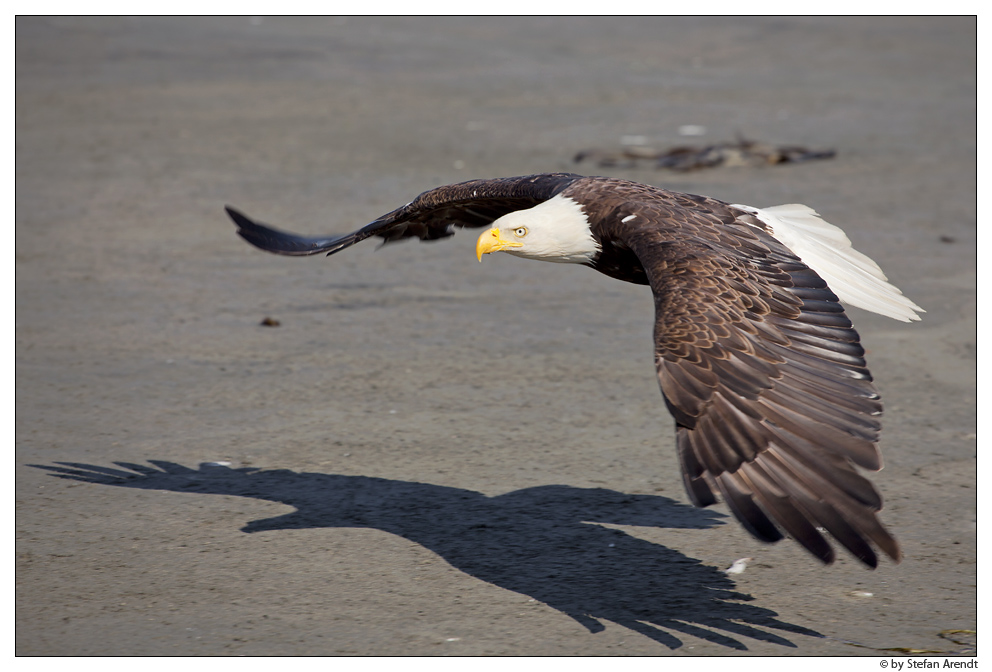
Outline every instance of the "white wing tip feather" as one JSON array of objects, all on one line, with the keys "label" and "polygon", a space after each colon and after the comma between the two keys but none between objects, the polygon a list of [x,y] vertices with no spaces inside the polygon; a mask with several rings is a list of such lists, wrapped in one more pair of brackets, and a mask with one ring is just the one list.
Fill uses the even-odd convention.
[{"label": "white wing tip feather", "polygon": [[823,278],[841,301],[904,322],[921,320],[918,314],[925,311],[903,295],[901,291],[889,282],[877,264],[867,256],[853,249],[850,240],[841,229],[825,221],[811,208],[798,204],[781,205],[762,209],[734,203],[733,207],[753,215],[771,229],[771,234]]}]

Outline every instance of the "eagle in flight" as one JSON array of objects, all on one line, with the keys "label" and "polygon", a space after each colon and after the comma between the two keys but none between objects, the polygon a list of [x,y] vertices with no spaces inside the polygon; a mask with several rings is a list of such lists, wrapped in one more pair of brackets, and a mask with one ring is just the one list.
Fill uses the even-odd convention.
[{"label": "eagle in flight", "polygon": [[332,254],[375,235],[388,243],[408,238],[435,240],[451,236],[456,228],[485,228],[477,242],[477,257],[500,251],[530,259],[585,265],[619,280],[651,286],[655,303],[654,359],[663,398],[676,423],[676,443],[685,490],[696,507],[714,504],[719,494],[744,528],[759,540],[773,542],[788,534],[824,563],[832,563],[836,552],[823,535],[825,530],[869,568],[878,566],[874,545],[897,563],[902,557],[898,543],[877,519],[883,500],[859,468],[877,471],[883,466],[878,446],[882,405],[866,364],[860,340],[840,301],[905,322],[919,319],[921,309],[892,285],[874,261],[853,249],[847,236],[803,204],[757,208],[613,178],[552,173],[508,178],[473,180],[428,190],[409,203],[346,235],[311,238],[290,234],[256,222],[231,207],[226,208],[244,240],[270,253],[297,256]]}]

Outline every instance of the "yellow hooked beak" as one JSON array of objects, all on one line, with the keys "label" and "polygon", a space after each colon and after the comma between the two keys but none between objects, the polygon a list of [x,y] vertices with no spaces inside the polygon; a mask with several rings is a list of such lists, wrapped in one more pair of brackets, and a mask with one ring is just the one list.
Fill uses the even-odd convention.
[{"label": "yellow hooked beak", "polygon": [[523,243],[518,242],[506,239],[502,237],[500,229],[496,228],[490,228],[481,234],[477,242],[476,251],[480,263],[483,255],[515,247],[523,247]]}]

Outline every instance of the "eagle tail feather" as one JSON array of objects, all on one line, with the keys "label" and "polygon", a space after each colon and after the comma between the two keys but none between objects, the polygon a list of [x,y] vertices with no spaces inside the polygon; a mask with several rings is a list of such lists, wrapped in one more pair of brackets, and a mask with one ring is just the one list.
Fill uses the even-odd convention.
[{"label": "eagle tail feather", "polygon": [[870,258],[854,249],[843,230],[821,219],[813,209],[799,204],[787,204],[760,209],[735,203],[732,207],[748,212],[769,227],[771,235],[782,243],[826,281],[830,288],[840,300],[854,306],[905,322],[920,320],[917,314],[925,311],[909,299],[896,287],[889,282],[877,264]]}]

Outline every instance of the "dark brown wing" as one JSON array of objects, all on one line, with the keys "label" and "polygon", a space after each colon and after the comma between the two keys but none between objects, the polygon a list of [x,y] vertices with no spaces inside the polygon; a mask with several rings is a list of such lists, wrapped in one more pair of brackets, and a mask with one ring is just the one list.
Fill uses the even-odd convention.
[{"label": "dark brown wing", "polygon": [[422,193],[410,203],[379,218],[365,227],[346,235],[309,238],[281,231],[252,220],[231,207],[226,207],[227,212],[237,225],[239,235],[255,246],[272,253],[295,256],[307,256],[321,253],[332,254],[372,236],[380,236],[386,243],[413,237],[423,240],[436,240],[453,235],[453,227],[483,227],[509,212],[533,207],[555,196],[581,176],[565,173],[552,173],[510,178],[475,180],[444,186]]},{"label": "dark brown wing", "polygon": [[870,568],[878,565],[872,542],[897,562],[901,556],[898,544],[876,519],[883,502],[874,488],[854,467],[877,470],[882,466],[877,446],[882,406],[865,363],[859,337],[827,284],[775,239],[736,221],[735,211],[717,200],[664,193],[648,222],[633,222],[623,237],[646,270],[656,301],[656,364],[663,395],[677,423],[677,446],[687,491],[697,506],[712,504],[717,491],[746,529],[762,541],[782,539],[781,528],[826,564],[834,560],[834,550],[820,532],[825,529]]}]

